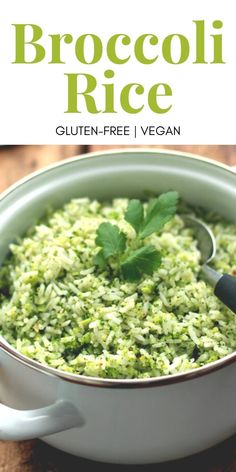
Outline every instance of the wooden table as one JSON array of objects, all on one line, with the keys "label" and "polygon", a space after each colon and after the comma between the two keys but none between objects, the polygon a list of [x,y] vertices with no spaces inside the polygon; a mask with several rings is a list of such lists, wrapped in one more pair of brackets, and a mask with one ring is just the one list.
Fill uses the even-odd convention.
[{"label": "wooden table", "polygon": [[[73,457],[50,447],[38,440],[33,441],[11,442],[0,441],[0,472],[85,472],[98,470],[101,464]],[[70,146],[19,146],[0,149],[0,191],[2,191],[12,183],[29,173],[56,161],[82,153],[107,148],[106,146]],[[142,471],[169,472],[236,472],[236,434],[235,436],[214,448],[198,455],[183,460],[170,463],[147,466],[119,466],[106,464],[102,465],[103,472]],[[207,156],[230,165],[236,165],[236,145],[234,146],[148,146],[152,148],[162,147],[190,152]]]}]

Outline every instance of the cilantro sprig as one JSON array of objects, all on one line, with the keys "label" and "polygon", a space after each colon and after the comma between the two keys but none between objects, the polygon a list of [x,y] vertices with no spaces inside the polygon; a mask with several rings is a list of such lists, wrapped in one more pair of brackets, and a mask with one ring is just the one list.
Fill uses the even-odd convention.
[{"label": "cilantro sprig", "polygon": [[143,274],[153,275],[154,270],[158,268],[161,262],[161,254],[156,250],[154,246],[148,245],[140,248],[130,253],[125,260],[121,265],[121,271],[123,278],[131,282],[135,282],[142,278]]},{"label": "cilantro sprig", "polygon": [[96,255],[94,259],[95,264],[96,264],[102,268],[106,267],[106,260],[110,257],[119,257],[125,251],[126,247],[126,243],[127,237],[116,225],[112,225],[112,224],[108,222],[106,223],[102,223],[97,230],[97,236],[95,241],[98,246],[102,248]]},{"label": "cilantro sprig", "polygon": [[118,274],[126,280],[130,282],[137,282],[141,279],[143,275],[152,275],[155,270],[160,266],[162,257],[160,252],[156,250],[155,246],[149,244],[145,245],[143,240],[153,233],[159,233],[176,212],[179,196],[177,192],[171,191],[161,195],[157,198],[152,199],[149,203],[145,212],[144,206],[140,200],[134,199],[130,200],[125,215],[125,220],[135,229],[136,237],[134,243],[127,244],[127,237],[124,232],[120,230],[118,226],[107,222],[102,223],[97,230],[96,243],[101,249],[96,255],[93,262],[103,270],[108,266],[112,267],[112,262],[116,264]]}]

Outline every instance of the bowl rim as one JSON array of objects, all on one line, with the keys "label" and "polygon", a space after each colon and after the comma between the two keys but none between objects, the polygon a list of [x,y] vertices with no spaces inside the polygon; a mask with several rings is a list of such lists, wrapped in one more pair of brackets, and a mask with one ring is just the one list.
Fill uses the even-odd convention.
[{"label": "bowl rim", "polygon": [[[236,351],[222,358],[198,368],[192,369],[186,372],[142,379],[113,379],[97,377],[91,377],[79,374],[71,373],[54,368],[43,364],[24,355],[12,346],[0,335],[0,347],[4,352],[24,365],[37,371],[63,380],[69,382],[86,386],[106,388],[141,388],[154,387],[174,384],[195,379],[216,371],[236,361]],[[86,153],[68,158],[62,160],[44,167],[39,170],[34,172],[19,180],[0,194],[0,202],[21,186],[35,178],[52,170],[58,167],[62,167],[71,163],[85,159],[93,159],[99,157],[105,157],[110,154],[119,156],[123,154],[141,154],[145,153],[153,155],[163,155],[163,159],[167,155],[191,159],[203,162],[214,167],[218,167],[236,177],[235,170],[228,165],[193,153],[168,149],[157,148],[153,149],[149,148],[123,148],[110,149]]]}]

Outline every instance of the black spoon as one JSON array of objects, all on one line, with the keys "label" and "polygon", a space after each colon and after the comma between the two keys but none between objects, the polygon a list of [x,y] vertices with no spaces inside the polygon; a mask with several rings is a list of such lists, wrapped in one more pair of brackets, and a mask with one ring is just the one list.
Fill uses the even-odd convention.
[{"label": "black spoon", "polygon": [[216,253],[216,240],[211,230],[207,225],[196,218],[188,215],[180,215],[186,225],[187,226],[193,228],[201,255],[201,264],[202,262],[201,272],[205,279],[214,289],[214,294],[229,308],[236,314],[236,277],[226,274],[220,274],[208,265],[212,260]]}]

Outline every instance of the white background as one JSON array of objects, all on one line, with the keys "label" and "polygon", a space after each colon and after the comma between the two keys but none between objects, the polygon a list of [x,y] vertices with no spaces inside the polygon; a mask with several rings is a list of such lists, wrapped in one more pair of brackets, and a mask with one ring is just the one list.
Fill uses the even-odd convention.
[{"label": "white background", "polygon": [[[30,0],[8,0],[2,9],[0,24],[0,144],[7,144],[187,144],[235,144],[235,127],[236,83],[235,79],[236,43],[234,1],[188,0],[118,0],[87,0],[83,2],[76,0],[53,0],[37,2]],[[108,61],[105,52],[100,62],[94,65],[84,65],[79,63],[74,54],[73,45],[62,45],[62,55],[67,64],[49,65],[51,51],[48,34],[71,33],[75,39],[82,34],[91,33],[98,35],[105,44],[109,37],[116,33],[128,34],[132,40],[132,45],[139,35],[146,33],[157,34],[161,42],[166,35],[180,32],[190,40],[190,54],[188,62],[181,65],[168,65],[161,57],[161,48],[157,50],[161,59],[151,65],[142,65],[135,59],[130,46],[132,59],[124,65],[116,66]],[[107,68],[115,71],[116,108],[120,111],[116,114],[90,114],[85,110],[79,114],[64,114],[67,104],[67,82],[64,73],[88,73],[94,75],[99,84],[112,82],[104,78],[103,73]],[[157,115],[150,110],[147,105],[141,113],[133,115],[121,111],[118,98],[120,89],[129,82],[138,82],[148,90],[154,83],[163,82],[169,83],[173,90],[173,107],[166,115]],[[41,41],[46,51],[46,58],[43,62],[33,65],[12,64],[15,54],[15,33],[11,23],[34,23],[42,27],[44,33]],[[209,35],[216,32],[212,27],[212,21],[220,18],[223,22],[223,46],[225,65],[208,64],[204,65],[193,64],[195,53],[195,28],[193,20],[206,20],[206,59],[212,61],[212,39]],[[70,126],[83,125],[98,125],[101,130],[104,125],[130,125],[131,132],[136,124],[138,132],[137,140],[133,136],[57,136],[55,130],[58,125]],[[145,127],[150,125],[181,126],[181,136],[144,136],[139,131],[141,126]],[[103,87],[98,85],[96,96],[98,106],[103,107]]]}]

